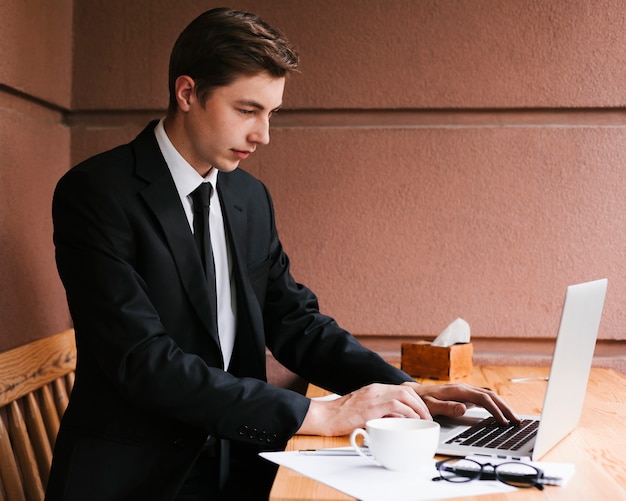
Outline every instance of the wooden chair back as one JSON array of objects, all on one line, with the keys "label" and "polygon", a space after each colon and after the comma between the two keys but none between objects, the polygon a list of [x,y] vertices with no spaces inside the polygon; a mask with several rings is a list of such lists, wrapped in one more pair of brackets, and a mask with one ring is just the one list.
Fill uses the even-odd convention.
[{"label": "wooden chair back", "polygon": [[50,337],[35,341],[0,354],[0,501],[39,501],[43,500],[52,458],[52,453],[61,418],[67,406],[70,392],[73,386],[76,355],[74,331],[70,329]]}]

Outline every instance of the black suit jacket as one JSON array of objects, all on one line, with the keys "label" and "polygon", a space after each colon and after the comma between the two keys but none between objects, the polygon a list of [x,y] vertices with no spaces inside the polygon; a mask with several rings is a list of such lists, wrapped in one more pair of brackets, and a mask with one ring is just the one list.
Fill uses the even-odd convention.
[{"label": "black suit jacket", "polygon": [[154,121],[134,141],[89,159],[69,171],[58,183],[53,202],[54,237],[58,269],[65,287],[77,338],[78,356],[75,385],[57,440],[47,499],[172,499],[208,435],[232,441],[255,452],[282,448],[300,426],[310,403],[303,395],[266,384],[266,345],[280,362],[309,381],[342,395],[371,382],[399,383],[411,379],[362,346],[330,318],[321,314],[313,292],[293,280],[276,230],[272,202],[263,184],[241,169],[218,175],[218,186],[233,262],[237,294],[237,329],[234,353],[229,372],[224,371],[218,339],[208,320],[208,289],[192,234],[173,181],[154,137]]}]

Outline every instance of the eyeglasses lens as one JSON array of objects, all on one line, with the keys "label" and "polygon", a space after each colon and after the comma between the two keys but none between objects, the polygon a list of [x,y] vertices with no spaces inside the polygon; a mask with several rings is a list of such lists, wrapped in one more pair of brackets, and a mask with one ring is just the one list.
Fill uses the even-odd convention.
[{"label": "eyeglasses lens", "polygon": [[462,459],[450,459],[439,464],[438,467],[441,478],[447,481],[454,482],[466,482],[481,478],[482,465],[472,460]]},{"label": "eyeglasses lens", "polygon": [[522,488],[532,487],[535,486],[541,488],[539,481],[541,477],[541,471],[530,465],[522,463],[513,462],[503,463],[496,465],[487,464],[483,465],[475,461],[468,459],[450,459],[441,462],[437,465],[441,478],[447,481],[459,483],[480,479],[481,480],[498,480],[509,485]]},{"label": "eyeglasses lens", "polygon": [[510,462],[497,465],[495,469],[496,478],[502,482],[513,486],[523,488],[536,486],[540,477],[540,471],[530,465],[522,463],[516,463]]}]

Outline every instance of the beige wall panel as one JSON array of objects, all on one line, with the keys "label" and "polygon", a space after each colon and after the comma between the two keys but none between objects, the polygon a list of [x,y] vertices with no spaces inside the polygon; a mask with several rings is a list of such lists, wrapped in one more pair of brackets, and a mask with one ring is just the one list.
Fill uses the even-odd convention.
[{"label": "beige wall panel", "polygon": [[[622,0],[530,0],[518,3],[493,0],[465,0],[454,2],[402,0],[263,0],[230,2],[230,6],[255,11],[283,30],[302,52],[302,74],[295,77],[287,92],[286,105],[292,108],[516,108],[625,106],[626,54],[624,47],[625,8]],[[75,3],[74,109],[162,109],[167,103],[166,72],[170,49],[179,31],[199,12],[222,3],[193,0],[165,1],[88,0]]]},{"label": "beige wall panel", "polygon": [[605,339],[623,339],[626,322],[622,299],[626,296],[626,201],[623,188],[626,183],[626,131],[622,128],[467,128],[364,129],[274,129],[272,144],[242,165],[265,181],[273,194],[283,243],[292,260],[294,276],[318,292],[322,307],[355,333],[409,335],[439,332],[456,317],[466,318],[477,336],[540,338],[555,336],[565,289],[569,283],[609,277],[609,291],[600,336]]},{"label": "beige wall panel", "polygon": [[170,51],[179,32],[198,14],[211,6],[211,2],[203,2],[204,6],[193,6],[193,2],[185,1],[180,2],[144,0],[127,1],[123,0],[84,0],[76,3],[74,9],[75,22],[74,27],[73,110],[94,109],[136,109],[166,109],[168,100],[167,71]]},{"label": "beige wall panel", "polygon": [[138,116],[124,116],[99,119],[94,122],[78,122],[72,126],[71,149],[71,167],[96,154],[129,142],[152,120],[161,118],[164,113],[143,113]]},{"label": "beige wall panel", "polygon": [[56,270],[52,240],[51,203],[54,185],[69,163],[69,129],[60,124],[60,115],[14,97],[0,94],[0,198],[2,205],[0,212],[0,331],[0,351],[58,332],[70,325],[64,292]]},{"label": "beige wall panel", "polygon": [[283,11],[285,29],[303,50],[302,76],[298,81],[293,106],[319,108],[466,108],[585,107],[623,105],[626,101],[622,83],[626,76],[626,53],[623,49],[626,11],[622,0],[593,1],[529,0],[520,2],[495,0],[427,1],[403,0],[380,1],[376,0],[337,2],[319,0],[301,3],[296,20]]},{"label": "beige wall panel", "polygon": [[0,2],[0,17],[2,24],[0,31],[0,83],[23,93],[63,108],[69,108],[71,100],[72,25],[72,0],[56,0],[52,2],[32,1],[6,1]]}]

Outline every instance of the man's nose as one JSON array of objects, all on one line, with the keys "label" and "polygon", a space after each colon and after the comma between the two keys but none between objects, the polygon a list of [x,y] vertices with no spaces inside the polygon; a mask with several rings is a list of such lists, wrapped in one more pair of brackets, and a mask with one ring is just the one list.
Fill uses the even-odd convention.
[{"label": "man's nose", "polygon": [[269,125],[269,119],[261,119],[256,125],[250,136],[251,142],[258,144],[265,145],[270,142]]}]

